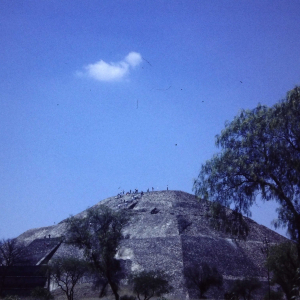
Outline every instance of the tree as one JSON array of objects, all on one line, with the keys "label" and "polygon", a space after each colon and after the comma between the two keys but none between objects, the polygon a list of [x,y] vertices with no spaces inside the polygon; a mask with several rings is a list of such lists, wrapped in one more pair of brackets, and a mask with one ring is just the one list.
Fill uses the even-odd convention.
[{"label": "tree", "polygon": [[103,205],[96,206],[98,207],[88,209],[85,217],[81,218],[70,217],[67,222],[68,228],[67,239],[67,243],[71,243],[84,250],[84,255],[98,277],[99,281],[102,285],[100,296],[104,293],[106,286],[109,285],[114,295],[116,300],[119,300],[118,287],[122,275],[119,261],[115,259],[120,243],[123,237],[122,230],[129,220],[129,216],[124,210],[120,211],[115,211]]},{"label": "tree", "polygon": [[26,257],[27,255],[26,248],[24,244],[19,242],[15,239],[2,239],[0,242],[0,264],[1,268],[0,289],[0,296],[1,296],[5,287],[5,283],[7,274],[9,268],[16,265],[21,264],[28,262]]},{"label": "tree", "polygon": [[239,300],[240,297],[242,297],[242,299],[247,300],[253,299],[252,296],[253,296],[253,292],[258,289],[262,286],[260,282],[257,278],[252,278],[254,277],[250,278],[246,278],[242,280],[236,280],[231,290],[231,294],[236,296]]},{"label": "tree", "polygon": [[266,264],[269,269],[272,275],[271,282],[273,284],[278,284],[282,289],[285,294],[287,299],[291,299],[293,295],[292,291],[293,287],[296,283],[297,277],[298,257],[297,248],[295,244],[291,242],[287,242],[274,246],[270,247],[270,252]]},{"label": "tree", "polygon": [[24,244],[19,242],[15,239],[2,239],[0,242],[0,265],[10,267],[10,266],[14,266],[19,264],[23,264],[27,262],[26,256],[26,248]]},{"label": "tree", "polygon": [[73,300],[74,296],[74,289],[79,280],[88,273],[88,266],[86,262],[80,259],[72,257],[59,257],[51,261],[50,266],[50,273],[53,280],[60,288],[66,295],[68,300]]},{"label": "tree", "polygon": [[285,99],[271,107],[259,105],[254,110],[243,110],[236,116],[232,122],[225,124],[225,128],[216,138],[216,145],[221,148],[221,152],[215,155],[202,166],[198,177],[194,182],[194,191],[197,196],[217,202],[227,207],[234,206],[236,211],[251,216],[250,208],[255,203],[256,197],[259,193],[264,201],[272,200],[278,202],[280,206],[278,210],[278,219],[274,222],[275,226],[286,226],[291,237],[298,245],[298,253],[300,254],[300,133],[300,88],[297,87],[288,93]]},{"label": "tree", "polygon": [[131,280],[133,287],[133,291],[137,296],[139,300],[148,300],[155,296],[159,297],[163,295],[171,292],[173,288],[168,281],[168,276],[164,272],[160,271],[143,271],[133,275]]},{"label": "tree", "polygon": [[186,280],[187,286],[188,288],[197,290],[199,298],[202,299],[206,299],[205,294],[210,288],[214,286],[220,288],[223,284],[223,278],[222,276],[215,267],[210,267],[207,263],[203,263],[199,266],[195,265],[191,267],[187,267],[184,272],[184,273]]}]

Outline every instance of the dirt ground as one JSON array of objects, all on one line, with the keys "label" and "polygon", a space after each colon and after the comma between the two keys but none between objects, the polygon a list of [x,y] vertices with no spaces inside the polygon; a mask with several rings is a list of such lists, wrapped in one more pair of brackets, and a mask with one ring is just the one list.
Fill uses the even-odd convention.
[{"label": "dirt ground", "polygon": [[[75,290],[74,300],[113,300],[115,299],[112,293],[108,292],[109,293],[105,296],[99,299],[99,291],[98,289],[94,290],[92,284],[84,283],[86,284],[80,284]],[[67,300],[67,298],[64,292],[59,288],[53,291],[50,293],[54,296],[54,300]],[[132,291],[128,289],[124,288],[120,290],[119,295],[121,296],[126,295],[130,296],[133,295]],[[16,298],[11,298],[14,300],[33,300],[33,298],[29,297],[20,297]],[[181,299],[170,296],[164,298],[167,300],[187,300],[185,299]],[[150,299],[157,300],[160,298],[158,297],[154,297]],[[188,299],[191,300],[197,300],[195,299]],[[206,299],[209,300],[214,300],[212,299]]]}]

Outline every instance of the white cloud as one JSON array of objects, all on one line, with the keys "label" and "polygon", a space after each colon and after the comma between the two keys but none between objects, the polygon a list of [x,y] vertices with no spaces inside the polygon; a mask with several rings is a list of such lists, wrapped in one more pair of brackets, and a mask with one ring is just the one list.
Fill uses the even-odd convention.
[{"label": "white cloud", "polygon": [[125,57],[125,61],[130,65],[133,67],[134,67],[141,63],[142,59],[141,55],[139,53],[135,52],[131,52]]},{"label": "white cloud", "polygon": [[78,75],[83,76],[87,76],[99,81],[115,81],[120,80],[129,74],[130,70],[138,65],[142,62],[142,58],[140,54],[136,52],[130,52],[122,61],[114,63],[115,62],[107,63],[101,60],[93,64],[90,64],[84,67],[84,71],[77,72]]}]

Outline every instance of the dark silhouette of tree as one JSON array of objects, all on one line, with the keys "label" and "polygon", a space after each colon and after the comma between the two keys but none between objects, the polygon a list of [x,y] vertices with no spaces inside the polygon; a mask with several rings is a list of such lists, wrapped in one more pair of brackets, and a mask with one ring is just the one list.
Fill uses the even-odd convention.
[{"label": "dark silhouette of tree", "polygon": [[254,291],[258,290],[262,286],[260,282],[257,278],[248,278],[241,280],[237,280],[235,281],[230,294],[233,295],[239,299],[240,297],[245,300],[249,300],[253,299],[253,295]]},{"label": "dark silhouette of tree", "polygon": [[27,256],[26,249],[25,245],[22,243],[17,241],[17,239],[2,239],[0,242],[0,265],[10,267],[8,266],[13,266],[26,263],[28,261],[26,257]]},{"label": "dark silhouette of tree", "polygon": [[137,296],[138,300],[148,300],[155,296],[159,297],[165,294],[170,293],[173,289],[169,282],[169,277],[164,272],[160,271],[143,271],[133,275],[130,281],[131,281],[133,287],[133,291]]},{"label": "dark silhouette of tree", "polygon": [[225,128],[216,138],[216,145],[221,148],[221,152],[215,155],[202,166],[198,177],[194,182],[194,189],[196,196],[218,202],[227,207],[234,206],[236,211],[251,216],[250,208],[256,202],[256,197],[259,193],[264,201],[274,200],[279,203],[278,216],[275,226],[286,226],[290,237],[297,242],[299,255],[300,253],[300,123],[300,87],[297,87],[288,93],[285,99],[271,107],[259,105],[253,110],[243,110],[230,122],[226,123]]},{"label": "dark silhouette of tree", "polygon": [[90,264],[92,269],[97,275],[98,282],[102,284],[102,288],[100,296],[104,293],[106,286],[109,285],[114,295],[116,300],[119,300],[119,296],[118,292],[120,279],[122,278],[122,274],[119,261],[114,258],[118,250],[120,242],[123,239],[122,230],[129,220],[129,214],[124,211],[115,211],[103,205],[98,205],[100,206],[88,209],[85,217],[81,218],[70,217],[67,222],[68,228],[67,239],[67,243],[71,243],[84,250],[84,255],[86,259]]},{"label": "dark silhouette of tree", "polygon": [[28,262],[26,248],[24,244],[16,240],[18,239],[2,239],[0,242],[0,264],[1,268],[0,285],[0,296],[1,296],[5,287],[5,283],[8,270],[13,266],[24,264]]},{"label": "dark silhouette of tree", "polygon": [[297,269],[299,265],[299,262],[297,248],[295,244],[291,242],[286,242],[281,244],[271,247],[269,253],[266,264],[270,271],[272,275],[271,284],[278,284],[282,289],[285,294],[287,299],[290,300],[294,294],[292,290],[294,285],[296,284],[297,276]]},{"label": "dark silhouette of tree", "polygon": [[83,260],[77,258],[71,257],[60,257],[52,260],[49,267],[52,280],[55,282],[66,295],[68,300],[74,300],[74,289],[76,285],[80,280],[83,277],[88,274],[89,270],[87,262]]},{"label": "dark silhouette of tree", "polygon": [[211,287],[216,287],[220,288],[223,284],[223,278],[222,276],[215,267],[210,267],[207,263],[203,263],[200,265],[196,265],[186,268],[184,272],[185,277],[188,288],[196,290],[200,299],[206,299],[205,294]]}]

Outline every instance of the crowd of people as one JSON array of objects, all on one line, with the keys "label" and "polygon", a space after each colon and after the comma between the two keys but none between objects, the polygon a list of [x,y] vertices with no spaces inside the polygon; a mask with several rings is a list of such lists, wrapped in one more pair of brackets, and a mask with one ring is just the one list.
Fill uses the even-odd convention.
[{"label": "crowd of people", "polygon": [[[131,190],[130,188],[129,192],[126,192],[123,190],[116,195],[115,199],[120,199],[120,200],[117,206],[119,208],[125,208],[131,203],[135,200],[137,200],[144,196],[144,192],[142,191],[140,192],[140,196],[138,195],[139,193],[138,189]],[[132,195],[130,198],[126,197],[126,200],[125,197],[123,198],[124,195],[128,196],[131,195]],[[150,193],[150,189],[148,187],[147,192],[148,193]],[[152,187],[152,192],[154,191],[154,187]],[[168,184],[167,186],[167,191],[168,189]]]}]

